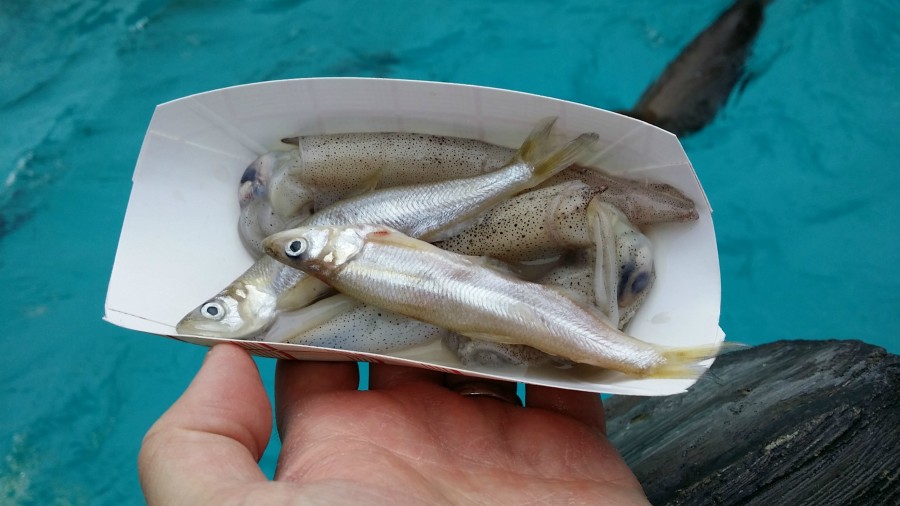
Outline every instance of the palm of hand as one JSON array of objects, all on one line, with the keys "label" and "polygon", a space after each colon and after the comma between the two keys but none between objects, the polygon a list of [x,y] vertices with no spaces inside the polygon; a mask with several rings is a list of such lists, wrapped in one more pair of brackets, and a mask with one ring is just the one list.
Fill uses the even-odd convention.
[{"label": "palm of hand", "polygon": [[[174,497],[191,502],[227,502],[380,503],[455,504],[568,503],[647,504],[636,479],[602,433],[602,408],[596,395],[545,388],[529,388],[529,409],[487,398],[464,397],[443,386],[443,375],[429,371],[389,366],[372,366],[371,391],[356,392],[356,366],[348,363],[280,363],[276,380],[276,409],[282,445],[275,481],[267,481],[256,464],[268,439],[270,424],[268,401],[250,358],[236,348],[210,358],[186,394],[149,432],[141,455],[142,482],[149,502],[171,503]],[[207,399],[206,412],[197,392],[205,380],[217,387],[218,399]],[[191,476],[190,483],[176,479],[180,469]],[[191,401],[192,414],[185,415],[184,401]]]}]

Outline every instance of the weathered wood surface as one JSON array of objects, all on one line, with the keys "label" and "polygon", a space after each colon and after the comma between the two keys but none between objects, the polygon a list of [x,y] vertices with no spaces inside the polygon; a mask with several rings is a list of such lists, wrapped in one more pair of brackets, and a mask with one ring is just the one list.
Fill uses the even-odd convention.
[{"label": "weathered wood surface", "polygon": [[900,357],[859,341],[780,341],[720,356],[709,372],[685,395],[651,398],[616,396],[606,401],[609,436],[637,475],[652,504],[732,504],[749,505],[854,504],[865,505],[900,504]]}]

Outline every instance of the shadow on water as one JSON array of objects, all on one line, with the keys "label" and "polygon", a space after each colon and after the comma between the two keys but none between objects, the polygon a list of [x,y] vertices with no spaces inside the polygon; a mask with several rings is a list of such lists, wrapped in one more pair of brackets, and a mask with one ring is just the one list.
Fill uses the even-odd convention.
[{"label": "shadow on water", "polygon": [[0,241],[13,232],[34,216],[39,205],[42,188],[52,183],[55,178],[64,170],[63,162],[59,157],[47,152],[38,152],[29,151],[16,161],[14,169],[8,174],[0,191]]}]

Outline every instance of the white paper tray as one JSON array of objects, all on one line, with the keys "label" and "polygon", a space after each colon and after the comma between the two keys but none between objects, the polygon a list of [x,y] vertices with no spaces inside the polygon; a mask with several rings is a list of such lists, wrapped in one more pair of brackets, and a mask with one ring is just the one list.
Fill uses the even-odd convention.
[{"label": "white paper tray", "polygon": [[[181,317],[239,276],[253,261],[238,238],[238,183],[245,168],[260,154],[275,149],[287,149],[279,140],[286,136],[357,132],[396,131],[467,137],[516,148],[538,119],[558,115],[556,130],[570,137],[585,132],[598,132],[603,152],[593,163],[608,171],[672,184],[696,201],[700,217],[696,222],[655,226],[647,233],[654,245],[657,279],[647,300],[626,331],[645,341],[673,346],[686,346],[723,341],[724,333],[719,329],[720,283],[717,251],[710,207],[694,171],[677,138],[664,130],[608,111],[551,98],[505,90],[457,84],[382,79],[322,78],[263,82],[197,94],[159,105],[151,119],[133,176],[133,185],[107,293],[105,319],[115,325],[209,346],[221,340],[175,335],[174,327]],[[492,372],[468,370],[439,343],[386,355],[355,353],[287,344],[234,341],[258,356],[312,360],[356,360],[409,365],[571,389],[633,395],[665,395],[685,391],[695,380],[639,379],[586,367],[564,370],[538,368]]]}]

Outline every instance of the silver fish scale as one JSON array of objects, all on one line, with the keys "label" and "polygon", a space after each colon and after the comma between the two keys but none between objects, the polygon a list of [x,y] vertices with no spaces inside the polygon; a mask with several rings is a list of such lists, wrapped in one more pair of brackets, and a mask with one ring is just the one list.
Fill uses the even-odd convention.
[{"label": "silver fish scale", "polygon": [[531,178],[532,170],[530,166],[519,163],[476,177],[436,183],[384,189],[376,193],[346,199],[314,215],[304,222],[303,226],[366,224],[383,224],[415,237],[425,237],[440,231],[444,228],[479,214],[506,196],[516,193]]}]

